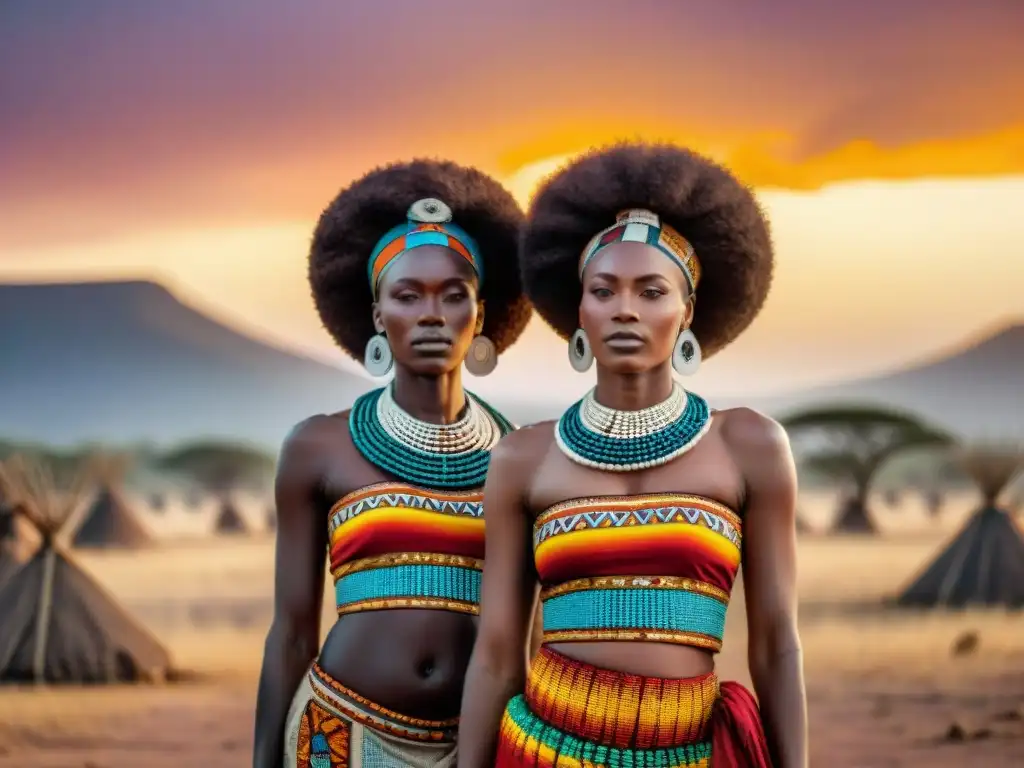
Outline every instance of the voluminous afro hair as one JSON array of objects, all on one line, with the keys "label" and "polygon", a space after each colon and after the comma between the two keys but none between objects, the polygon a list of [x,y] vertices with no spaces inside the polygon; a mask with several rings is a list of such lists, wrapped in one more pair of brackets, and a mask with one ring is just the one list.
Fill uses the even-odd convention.
[{"label": "voluminous afro hair", "polygon": [[650,209],[690,242],[702,267],[692,327],[706,358],[734,340],[753,320],[765,302],[773,273],[773,253],[768,225],[753,194],[725,169],[692,152],[675,146],[628,143],[588,152],[548,179],[532,201],[520,248],[520,264],[527,293],[541,317],[567,340],[578,326],[578,310],[583,293],[577,270],[582,252],[594,235],[615,223],[617,214],[627,208]]},{"label": "voluminous afro hair", "polygon": [[406,221],[409,207],[422,198],[438,198],[452,209],[452,220],[477,241],[483,263],[484,277],[479,296],[485,303],[483,332],[501,353],[519,337],[530,317],[530,305],[523,292],[517,258],[517,247],[524,213],[509,192],[491,177],[477,170],[446,161],[416,160],[375,169],[339,193],[323,212],[313,233],[308,272],[314,301],[325,328],[348,354],[361,363],[368,340],[375,334],[372,317],[373,298],[367,273],[368,260],[376,243],[389,229]]}]

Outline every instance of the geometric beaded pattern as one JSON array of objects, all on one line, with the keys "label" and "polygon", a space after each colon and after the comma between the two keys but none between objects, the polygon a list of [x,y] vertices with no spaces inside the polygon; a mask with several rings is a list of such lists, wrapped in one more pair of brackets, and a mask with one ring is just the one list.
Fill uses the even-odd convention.
[{"label": "geometric beaded pattern", "polygon": [[419,488],[403,483],[387,482],[372,485],[349,494],[335,504],[329,516],[331,569],[335,582],[335,596],[339,615],[363,611],[403,608],[429,608],[475,615],[479,613],[480,579],[484,549],[484,524],[481,492],[442,491]]},{"label": "geometric beaded pattern", "polygon": [[742,520],[720,502],[690,494],[661,493],[636,496],[610,496],[573,499],[557,504],[540,514],[534,524],[534,564],[541,581],[543,609],[543,643],[614,640],[676,643],[717,652],[721,649],[727,607],[741,558]]},{"label": "geometric beaded pattern", "polygon": [[689,497],[693,500],[688,504],[685,497],[677,497],[677,503],[654,506],[649,505],[643,496],[630,497],[637,502],[644,502],[645,506],[621,510],[594,510],[578,512],[566,515],[565,510],[591,504],[601,504],[605,499],[594,497],[587,499],[572,499],[550,507],[535,520],[534,548],[551,537],[586,529],[679,523],[701,526],[721,535],[739,549],[742,542],[742,524],[738,516],[723,506],[702,497]]},{"label": "geometric beaded pattern", "polygon": [[338,682],[325,672],[315,662],[309,673],[309,680],[312,690],[313,700],[336,716],[361,724],[373,730],[412,741],[441,743],[454,741],[458,724],[458,718],[438,721],[415,718],[388,709],[369,700]]},{"label": "geometric beaded pattern", "polygon": [[389,482],[385,482],[366,487],[343,498],[333,506],[329,519],[329,532],[333,533],[339,526],[365,512],[379,508],[396,507],[415,509],[452,515],[479,518],[483,517],[483,505],[479,493],[468,493],[462,496],[446,490],[443,497],[435,491]]},{"label": "geometric beaded pattern", "polygon": [[701,277],[701,266],[693,247],[677,230],[667,223],[661,221],[659,215],[644,209],[631,209],[619,212],[614,223],[594,236],[583,251],[579,260],[578,273],[581,277],[588,263],[604,248],[616,242],[639,242],[655,247],[667,256],[683,271],[690,292],[696,289]]},{"label": "geometric beaded pattern", "polygon": [[310,699],[307,703],[300,720],[296,748],[296,768],[347,768],[350,763],[351,741],[351,725],[349,720],[320,705],[315,699]]}]

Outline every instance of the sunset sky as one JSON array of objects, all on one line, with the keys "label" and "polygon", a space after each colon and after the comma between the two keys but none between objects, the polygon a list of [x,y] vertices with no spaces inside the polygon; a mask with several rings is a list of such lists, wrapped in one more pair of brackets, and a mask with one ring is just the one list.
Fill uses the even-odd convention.
[{"label": "sunset sky", "polygon": [[[777,278],[769,304],[753,328],[700,375],[701,386],[719,393],[766,392],[900,366],[1024,315],[1024,4],[1016,0],[711,1],[522,0],[512,3],[305,0],[285,6],[265,0],[134,0],[35,0],[0,5],[0,280],[153,276],[185,300],[244,330],[331,359],[336,355],[313,310],[305,278],[306,248],[315,217],[341,186],[377,164],[427,154],[476,165],[505,181],[525,205],[537,180],[580,150],[619,138],[668,139],[721,159],[757,190],[771,216],[777,249]],[[521,388],[540,362],[555,370],[553,391],[578,392],[587,380],[569,371],[563,346],[537,320],[481,391]]]}]

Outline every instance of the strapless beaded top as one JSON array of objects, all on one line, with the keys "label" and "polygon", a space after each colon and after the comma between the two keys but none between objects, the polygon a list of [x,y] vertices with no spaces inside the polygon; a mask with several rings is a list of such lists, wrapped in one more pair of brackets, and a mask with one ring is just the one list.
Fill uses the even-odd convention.
[{"label": "strapless beaded top", "polygon": [[348,495],[334,504],[329,517],[330,557],[338,614],[397,608],[428,608],[475,614],[479,613],[480,581],[484,551],[484,530],[482,492],[436,491],[396,482],[374,484]]},{"label": "strapless beaded top", "polygon": [[727,606],[740,563],[742,522],[737,514],[719,502],[687,494],[656,494],[625,497],[617,496],[567,500],[541,513],[534,523],[534,558],[542,589],[544,642],[635,640],[675,643],[717,651],[721,648]]}]

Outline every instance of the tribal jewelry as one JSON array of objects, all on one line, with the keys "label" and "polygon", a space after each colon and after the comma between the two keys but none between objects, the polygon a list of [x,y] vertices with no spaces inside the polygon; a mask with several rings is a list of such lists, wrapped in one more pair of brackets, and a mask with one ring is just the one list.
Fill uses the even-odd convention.
[{"label": "tribal jewelry", "polygon": [[686,392],[678,383],[674,383],[672,392],[668,399],[651,407],[635,411],[622,411],[609,408],[596,402],[593,390],[565,411],[556,426],[555,435],[558,446],[567,457],[579,464],[607,471],[622,472],[639,470],[662,465],[690,450],[710,428],[711,414],[707,402],[698,395]]},{"label": "tribal jewelry", "polygon": [[399,479],[429,488],[477,488],[484,484],[491,450],[502,436],[514,430],[514,426],[494,408],[470,392],[466,392],[467,407],[465,413],[453,424],[443,425],[426,422],[411,416],[394,401],[390,386],[367,393],[356,400],[350,414],[350,432],[355,446],[368,461]]}]

